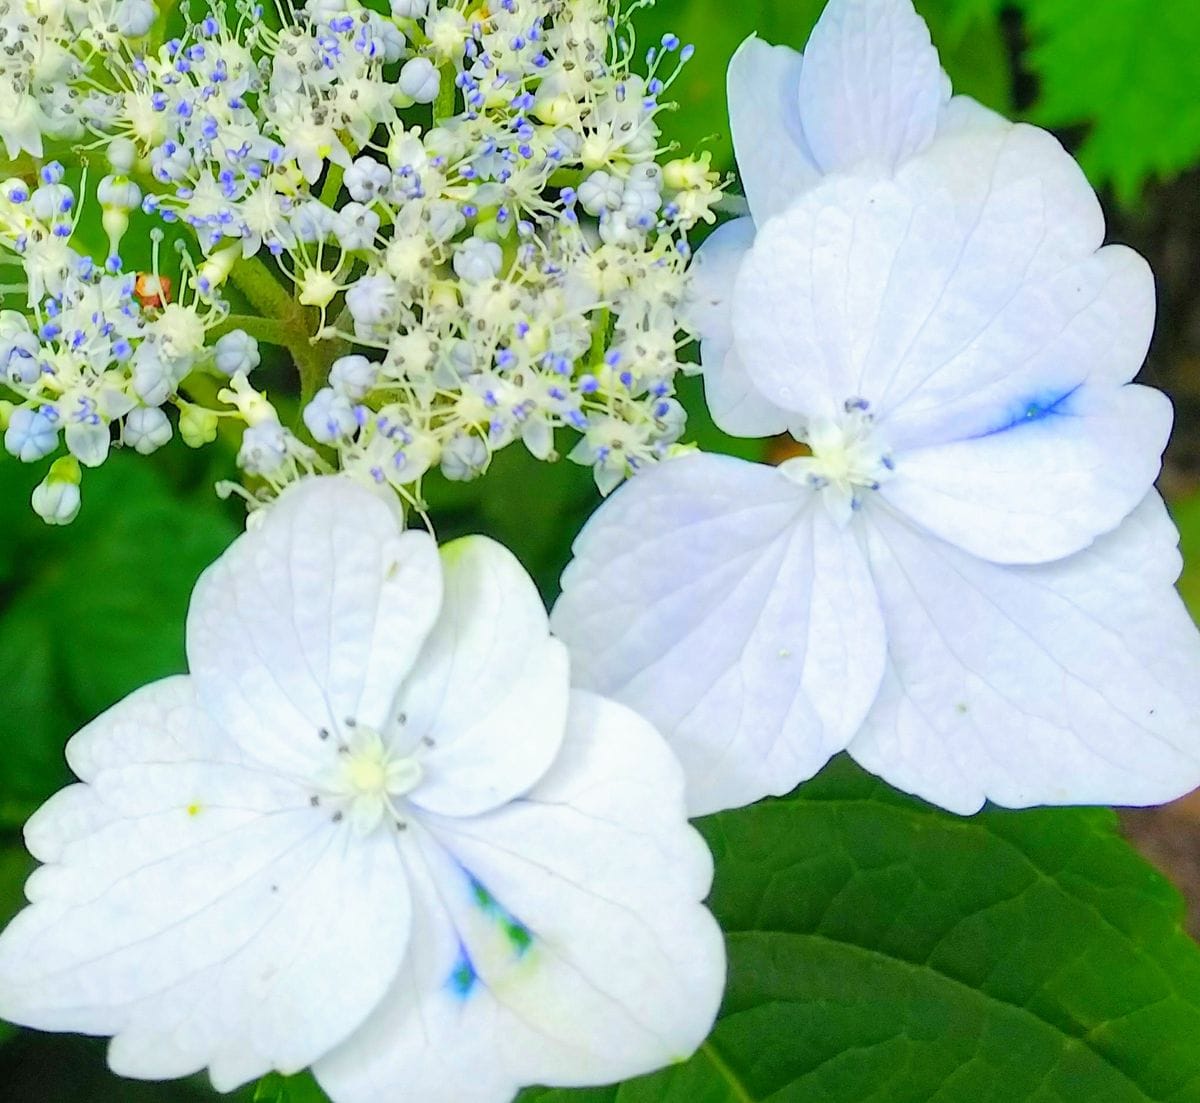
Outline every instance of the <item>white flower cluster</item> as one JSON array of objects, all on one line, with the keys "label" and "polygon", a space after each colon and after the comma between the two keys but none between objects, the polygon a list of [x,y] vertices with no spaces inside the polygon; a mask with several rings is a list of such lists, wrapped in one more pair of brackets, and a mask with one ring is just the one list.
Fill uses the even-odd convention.
[{"label": "white flower cluster", "polygon": [[[604,491],[671,449],[684,432],[684,415],[672,392],[686,330],[677,313],[688,287],[688,229],[711,213],[722,192],[706,156],[662,162],[659,122],[664,94],[691,51],[670,34],[647,54],[644,75],[633,73],[634,35],[618,0],[394,1],[385,13],[351,0],[314,0],[273,22],[258,6],[213,7],[165,43],[149,0],[62,4],[47,0],[5,0],[0,35],[23,46],[1,62],[0,79],[19,106],[0,125],[10,159],[26,159],[0,201],[0,245],[19,265],[30,312],[4,316],[15,341],[0,346],[0,363],[20,402],[4,411],[9,451],[28,461],[50,454],[71,418],[90,418],[87,447],[70,451],[80,463],[100,462],[114,421],[121,441],[147,451],[171,434],[163,404],[179,406],[189,444],[213,439],[222,415],[246,422],[240,462],[259,495],[270,495],[303,473],[341,469],[418,498],[421,475],[437,466],[453,480],[478,476],[496,449],[520,440],[539,459],[556,459],[556,430],[573,430],[572,460],[593,466]],[[256,339],[290,350],[305,380],[303,423],[319,450],[304,445],[245,378],[259,359]],[[170,301],[168,274],[127,272],[121,244],[161,226],[178,240],[180,301]],[[34,163],[68,142],[103,153],[111,169],[88,195],[71,192],[54,162],[29,186]],[[100,207],[109,254],[93,258],[71,238],[82,206]],[[234,376],[232,388],[202,402],[185,380],[198,367]],[[228,321],[230,283],[249,301],[252,317]]]},{"label": "white flower cluster", "polygon": [[[0,247],[20,264],[22,283],[8,290],[23,293],[20,310],[0,309],[0,378],[10,397],[0,403],[5,449],[26,464],[53,455],[64,442],[68,454],[56,462],[34,496],[34,507],[49,523],[69,523],[79,510],[81,465],[94,468],[106,460],[113,440],[148,455],[171,439],[174,428],[163,407],[172,402],[180,411],[180,428],[188,442],[199,444],[214,438],[217,418],[187,402],[178,392],[182,380],[198,368],[248,370],[260,361],[256,343],[240,331],[230,331],[210,345],[208,332],[223,322],[227,309],[223,303],[196,293],[194,281],[184,283],[180,302],[167,302],[169,280],[154,273],[126,274],[114,258],[101,265],[71,245],[77,214],[76,194],[64,181],[64,166],[54,161],[39,169],[36,187],[12,179],[0,187]],[[110,176],[100,183],[101,197],[111,192],[115,184]]]}]

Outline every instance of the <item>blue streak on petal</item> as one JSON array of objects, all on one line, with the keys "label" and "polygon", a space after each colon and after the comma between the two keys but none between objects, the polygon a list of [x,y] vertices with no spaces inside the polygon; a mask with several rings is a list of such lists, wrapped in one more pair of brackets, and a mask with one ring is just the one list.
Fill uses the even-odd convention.
[{"label": "blue streak on petal", "polygon": [[492,893],[471,871],[460,865],[467,878],[473,902],[486,915],[499,924],[516,958],[523,958],[529,951],[534,941],[535,937],[529,927],[501,905]]},{"label": "blue streak on petal", "polygon": [[447,981],[447,986],[453,994],[462,999],[467,999],[478,982],[478,974],[467,948],[460,939],[458,957]]},{"label": "blue streak on petal", "polygon": [[996,426],[974,435],[967,439],[980,439],[999,434],[1026,425],[1046,420],[1051,417],[1070,414],[1069,404],[1071,398],[1084,386],[1082,382],[1066,390],[1035,395],[1023,400],[1005,413],[1003,421]]}]

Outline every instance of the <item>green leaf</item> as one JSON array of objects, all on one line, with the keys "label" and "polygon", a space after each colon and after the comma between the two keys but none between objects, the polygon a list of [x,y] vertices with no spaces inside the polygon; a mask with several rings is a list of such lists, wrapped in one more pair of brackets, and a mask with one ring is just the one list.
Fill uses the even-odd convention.
[{"label": "green leaf", "polygon": [[[690,0],[685,4],[663,2],[638,14],[635,20],[641,53],[669,31],[697,47],[696,56],[670,90],[669,98],[678,102],[681,110],[659,117],[667,138],[679,142],[685,155],[703,145],[713,152],[714,165],[724,171],[734,166],[727,116],[725,77],[727,64],[740,43],[754,32],[770,43],[803,48],[826,0]],[[996,110],[1007,111],[1011,104],[1011,80],[1007,52],[995,12],[974,0],[969,7],[960,0],[917,0],[917,8],[929,23],[944,66],[959,92],[971,95]]]},{"label": "green leaf", "polygon": [[1182,931],[1182,902],[1174,889],[1123,841],[1112,812],[1092,809],[1044,809],[957,818],[894,792],[841,759],[791,797],[708,818],[700,824],[718,859],[712,906],[728,935],[731,971],[722,1017],[706,1048],[684,1065],[614,1088],[581,1092],[534,1090],[522,1097],[529,1103],[792,1103],[1142,1103],[1149,1100],[1182,1103],[1200,1098],[1200,950]]},{"label": "green leaf", "polygon": [[1020,0],[1032,41],[1030,62],[1040,79],[1040,95],[1031,115],[1035,122],[1054,127],[1087,125],[1089,129],[1078,154],[1094,184],[1112,184],[1122,202],[1134,201],[1149,177],[1170,178],[1200,159],[1200,24],[1195,3],[1187,0]]},{"label": "green leaf", "polygon": [[328,1103],[327,1096],[308,1072],[294,1077],[284,1077],[278,1074],[272,1074],[260,1081],[253,1096],[253,1103]]},{"label": "green leaf", "polygon": [[[141,457],[118,455],[84,478],[84,510],[72,526],[48,528],[29,511],[27,494],[0,493],[0,522],[7,536],[0,571],[8,592],[0,591],[0,682],[6,689],[0,736],[6,747],[0,781],[0,824],[7,825],[67,780],[62,747],[78,727],[142,684],[185,669],[183,624],[189,596],[198,575],[232,540],[237,528],[209,487],[185,498],[174,492],[154,466]],[[37,475],[5,458],[0,489]]]},{"label": "green leaf", "polygon": [[1200,619],[1200,494],[1170,503],[1170,513],[1180,533],[1180,549],[1184,565],[1178,588],[1194,619]]}]

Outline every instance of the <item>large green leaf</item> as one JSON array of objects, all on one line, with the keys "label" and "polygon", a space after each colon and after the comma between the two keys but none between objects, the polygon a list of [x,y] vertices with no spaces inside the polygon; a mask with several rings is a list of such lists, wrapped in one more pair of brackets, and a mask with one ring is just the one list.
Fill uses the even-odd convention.
[{"label": "large green leaf", "polygon": [[259,1082],[254,1092],[253,1103],[326,1103],[327,1097],[310,1074],[306,1073],[298,1076],[284,1077],[278,1074],[272,1074]]},{"label": "large green leaf", "polygon": [[66,779],[62,745],[77,727],[138,686],[184,668],[183,623],[190,592],[200,571],[228,545],[237,529],[209,488],[183,496],[143,457],[117,455],[84,479],[84,509],[73,526],[49,529],[30,511],[27,491],[37,474],[6,457],[0,458],[0,522],[5,533],[0,568],[0,681],[5,688],[5,708],[0,721],[4,768],[0,773],[0,826],[11,826]]},{"label": "large green leaf", "polygon": [[685,1065],[616,1088],[578,1092],[537,1090],[526,1094],[527,1103],[914,1103],[1136,1103],[1200,1100],[1200,949],[1182,932],[1182,904],[1175,890],[1120,839],[1114,814],[1099,809],[992,811],[964,820],[895,793],[843,760],[791,797],[710,818],[701,824],[718,860],[713,907],[728,935],[732,973],[721,1021],[705,1049]]},{"label": "large green leaf", "polygon": [[1122,200],[1134,200],[1149,177],[1169,177],[1194,164],[1200,155],[1200,13],[1193,0],[1020,0],[1032,41],[1030,61],[1040,80],[1039,96],[1032,113],[1034,120],[1051,127],[1086,125],[1089,129],[1078,154],[1095,184],[1112,183]]}]

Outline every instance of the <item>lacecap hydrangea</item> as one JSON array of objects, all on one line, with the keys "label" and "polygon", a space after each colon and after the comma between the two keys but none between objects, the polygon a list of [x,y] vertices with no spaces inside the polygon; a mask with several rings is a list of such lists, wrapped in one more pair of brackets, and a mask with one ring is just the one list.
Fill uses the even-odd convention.
[{"label": "lacecap hydrangea", "polygon": [[[0,364],[7,393],[0,414],[8,452],[28,463],[65,451],[40,490],[46,520],[68,521],[78,507],[81,467],[99,465],[115,442],[148,454],[178,433],[194,447],[213,441],[224,426],[240,437],[239,462],[251,501],[272,496],[302,474],[343,470],[419,504],[421,475],[435,467],[454,480],[479,476],[497,449],[518,441],[539,459],[569,458],[593,467],[601,490],[672,451],[686,427],[673,387],[689,332],[678,313],[688,285],[688,231],[721,201],[721,182],[703,157],[678,157],[659,132],[666,92],[692,51],[671,34],[647,50],[636,45],[629,6],[610,0],[507,0],[492,4],[398,0],[382,11],[348,0],[320,0],[292,13],[244,3],[159,12],[148,0],[63,5],[31,0],[0,13],[9,38],[28,45],[0,60],[0,84],[15,107],[0,123],[8,164],[0,169],[0,236],[6,308],[0,320]],[[300,371],[302,417],[249,382],[265,343],[283,348]]]}]

